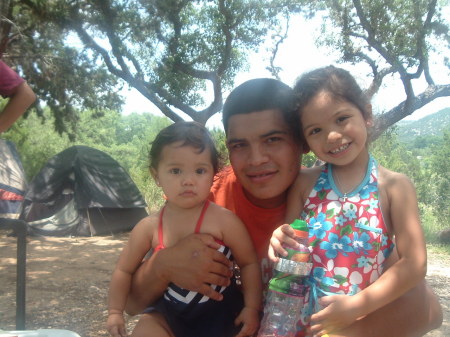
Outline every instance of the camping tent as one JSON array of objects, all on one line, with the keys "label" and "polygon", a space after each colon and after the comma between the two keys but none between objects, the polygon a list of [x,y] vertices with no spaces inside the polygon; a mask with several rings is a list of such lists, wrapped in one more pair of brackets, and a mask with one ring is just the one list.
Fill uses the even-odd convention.
[{"label": "camping tent", "polygon": [[19,217],[21,207],[25,193],[26,187],[26,181],[24,171],[19,156],[13,143],[9,141],[0,140],[0,218],[10,218],[15,219]]},{"label": "camping tent", "polygon": [[27,222],[29,227],[28,232],[33,235],[63,236],[70,235],[78,236],[101,235],[131,230],[138,221],[147,215],[145,203],[138,189],[130,177],[118,162],[102,151],[84,146],[73,146],[52,157],[31,182],[25,196],[21,218]]}]

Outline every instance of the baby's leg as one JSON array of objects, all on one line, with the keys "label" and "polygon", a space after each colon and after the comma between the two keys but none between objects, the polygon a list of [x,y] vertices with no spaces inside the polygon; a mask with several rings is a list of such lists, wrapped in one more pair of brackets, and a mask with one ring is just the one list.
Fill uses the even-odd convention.
[{"label": "baby's leg", "polygon": [[167,323],[165,319],[160,313],[156,312],[148,313],[142,315],[135,327],[130,337],[149,337],[153,336],[162,337],[175,337]]}]

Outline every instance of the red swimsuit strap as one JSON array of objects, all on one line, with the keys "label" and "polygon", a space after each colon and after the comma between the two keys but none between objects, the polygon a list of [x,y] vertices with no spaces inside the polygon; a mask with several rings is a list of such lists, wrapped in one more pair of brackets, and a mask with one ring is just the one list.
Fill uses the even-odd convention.
[{"label": "red swimsuit strap", "polygon": [[165,208],[165,206],[161,209],[159,217],[158,230],[158,244],[155,248],[155,249],[153,250],[158,251],[165,248],[165,247],[163,243],[163,237],[162,220]]},{"label": "red swimsuit strap", "polygon": [[[162,221],[165,208],[165,205],[160,211],[158,227],[158,244],[155,248],[155,252],[156,251],[166,248],[165,247],[163,243],[163,221]],[[210,202],[209,200],[206,200],[203,207],[195,228],[194,233],[199,233],[203,219]]]},{"label": "red swimsuit strap", "polygon": [[196,225],[194,233],[199,233],[200,231],[200,230],[204,216],[208,207],[210,203],[210,201],[208,200],[206,200],[203,207],[200,215]]}]

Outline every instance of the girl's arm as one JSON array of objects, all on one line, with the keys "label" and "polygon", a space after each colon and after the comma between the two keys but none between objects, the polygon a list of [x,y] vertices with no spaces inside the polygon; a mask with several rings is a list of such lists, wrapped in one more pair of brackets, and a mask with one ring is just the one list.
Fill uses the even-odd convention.
[{"label": "girl's arm", "polygon": [[295,237],[294,232],[290,224],[296,219],[298,219],[303,211],[304,204],[320,172],[321,168],[319,166],[314,168],[302,168],[298,176],[293,184],[290,188],[287,198],[287,206],[285,218],[285,223],[274,231],[271,238],[268,253],[269,259],[276,263],[280,257],[277,256],[286,256],[287,252],[283,247],[283,245],[292,247],[296,247],[298,244],[294,237]]},{"label": "girl's arm", "polygon": [[260,265],[253,244],[245,226],[239,218],[230,211],[223,209],[220,218],[224,220],[222,224],[223,242],[231,249],[236,262],[240,268],[241,280],[245,306],[235,321],[236,325],[243,323],[241,331],[236,337],[253,335],[257,331],[259,324],[259,314],[262,308],[262,279]]},{"label": "girl's arm", "polygon": [[328,307],[312,316],[312,333],[335,331],[347,326],[360,317],[364,316],[393,301],[418,284],[424,277],[426,273],[426,253],[425,242],[420,222],[415,188],[407,177],[401,174],[392,172],[380,167],[380,189],[380,194],[386,198],[380,201],[386,203],[384,209],[388,211],[384,214],[390,219],[393,231],[395,235],[399,260],[382,274],[379,279],[358,294],[350,297],[337,295],[324,298],[322,304]]},{"label": "girl's arm", "polygon": [[117,337],[126,336],[123,314],[131,284],[131,279],[133,274],[139,266],[142,260],[151,247],[153,234],[150,217],[147,217],[139,222],[134,228],[131,233],[128,242],[122,251],[113,273],[110,285],[108,299],[108,315],[107,328],[112,336]]}]

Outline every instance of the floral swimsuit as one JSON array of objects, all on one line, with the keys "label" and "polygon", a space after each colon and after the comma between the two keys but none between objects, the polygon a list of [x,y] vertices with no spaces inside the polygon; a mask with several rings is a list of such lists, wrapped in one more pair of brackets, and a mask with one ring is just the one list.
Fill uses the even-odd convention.
[{"label": "floral swimsuit", "polygon": [[367,171],[363,180],[355,190],[348,194],[342,194],[334,183],[331,164],[325,165],[305,204],[301,218],[308,222],[309,232],[309,243],[313,247],[312,256],[313,268],[308,281],[310,288],[302,313],[302,321],[299,325],[306,324],[307,318],[314,312],[321,309],[317,306],[317,298],[333,294],[341,294],[354,295],[374,282],[383,273],[383,264],[392,251],[394,244],[388,233],[382,214],[378,198],[378,164],[370,155]]}]

